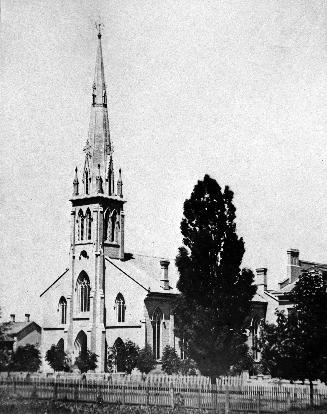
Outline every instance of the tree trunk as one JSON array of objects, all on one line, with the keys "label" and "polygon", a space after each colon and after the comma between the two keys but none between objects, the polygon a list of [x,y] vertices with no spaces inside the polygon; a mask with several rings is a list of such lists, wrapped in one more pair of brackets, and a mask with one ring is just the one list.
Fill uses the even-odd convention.
[{"label": "tree trunk", "polygon": [[311,379],[309,381],[310,386],[309,384],[310,388],[310,406],[312,407],[314,405],[313,396],[313,383]]}]

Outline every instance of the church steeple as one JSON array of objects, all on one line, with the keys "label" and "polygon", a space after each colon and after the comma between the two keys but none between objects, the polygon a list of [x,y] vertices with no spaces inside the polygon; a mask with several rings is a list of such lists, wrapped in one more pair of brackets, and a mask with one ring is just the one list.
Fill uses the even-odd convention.
[{"label": "church steeple", "polygon": [[[118,179],[115,183],[113,152],[110,138],[109,123],[107,105],[107,98],[103,59],[101,25],[98,26],[96,62],[95,67],[90,113],[90,121],[88,135],[83,150],[85,154],[84,164],[79,175],[81,180],[79,184],[76,170],[73,186],[73,196],[71,200],[74,210],[75,217],[73,238],[76,246],[91,241],[96,242],[96,251],[103,249],[102,253],[108,257],[124,259],[124,211],[123,206],[126,201],[123,196],[121,170],[119,169]],[[88,238],[84,239],[86,233]],[[98,229],[96,234],[94,229]]]},{"label": "church steeple", "polygon": [[106,188],[110,187],[106,179],[105,181],[109,160],[112,153],[107,106],[107,96],[104,69],[101,38],[102,38],[101,29],[101,25],[98,25],[98,42],[94,78],[92,89],[92,94],[90,120],[87,144],[85,148],[87,161],[84,168],[90,168],[86,173],[84,170],[84,175],[89,175],[90,184],[89,189],[89,194],[97,193],[98,164],[100,165],[101,177]]}]

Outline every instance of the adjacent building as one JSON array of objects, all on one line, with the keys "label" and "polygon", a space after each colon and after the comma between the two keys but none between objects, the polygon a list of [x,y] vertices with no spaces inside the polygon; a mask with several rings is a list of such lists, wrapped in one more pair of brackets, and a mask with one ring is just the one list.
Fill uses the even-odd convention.
[{"label": "adjacent building", "polygon": [[10,322],[5,323],[4,336],[0,342],[0,348],[6,348],[11,351],[15,351],[19,346],[33,345],[39,349],[41,342],[41,327],[35,322],[30,320],[30,314],[25,314],[25,321],[16,322],[15,314],[11,314],[10,317],[11,318]]}]

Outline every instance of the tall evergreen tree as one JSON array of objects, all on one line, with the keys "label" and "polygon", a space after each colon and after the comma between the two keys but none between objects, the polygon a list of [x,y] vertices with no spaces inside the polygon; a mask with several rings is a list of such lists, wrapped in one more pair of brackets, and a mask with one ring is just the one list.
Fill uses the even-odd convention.
[{"label": "tall evergreen tree", "polygon": [[181,223],[181,229],[184,247],[180,247],[176,262],[180,277],[177,286],[181,293],[176,311],[176,334],[187,341],[187,348],[189,356],[195,360],[202,374],[214,377],[225,373],[246,354],[246,326],[251,307],[251,301],[256,291],[253,281],[253,273],[249,270],[240,268],[245,249],[243,239],[238,237],[236,233],[235,214],[236,209],[233,204],[233,192],[226,186],[223,193],[215,180],[206,175],[202,181],[198,181],[190,197],[184,204],[184,216]]}]

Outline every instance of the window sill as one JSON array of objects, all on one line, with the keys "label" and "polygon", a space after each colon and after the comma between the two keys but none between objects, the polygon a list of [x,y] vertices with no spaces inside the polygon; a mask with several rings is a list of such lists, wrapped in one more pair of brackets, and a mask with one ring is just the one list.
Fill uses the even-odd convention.
[{"label": "window sill", "polygon": [[84,245],[93,244],[93,241],[91,240],[84,240],[86,241],[82,240],[84,241],[77,241],[76,240],[75,245]]}]

